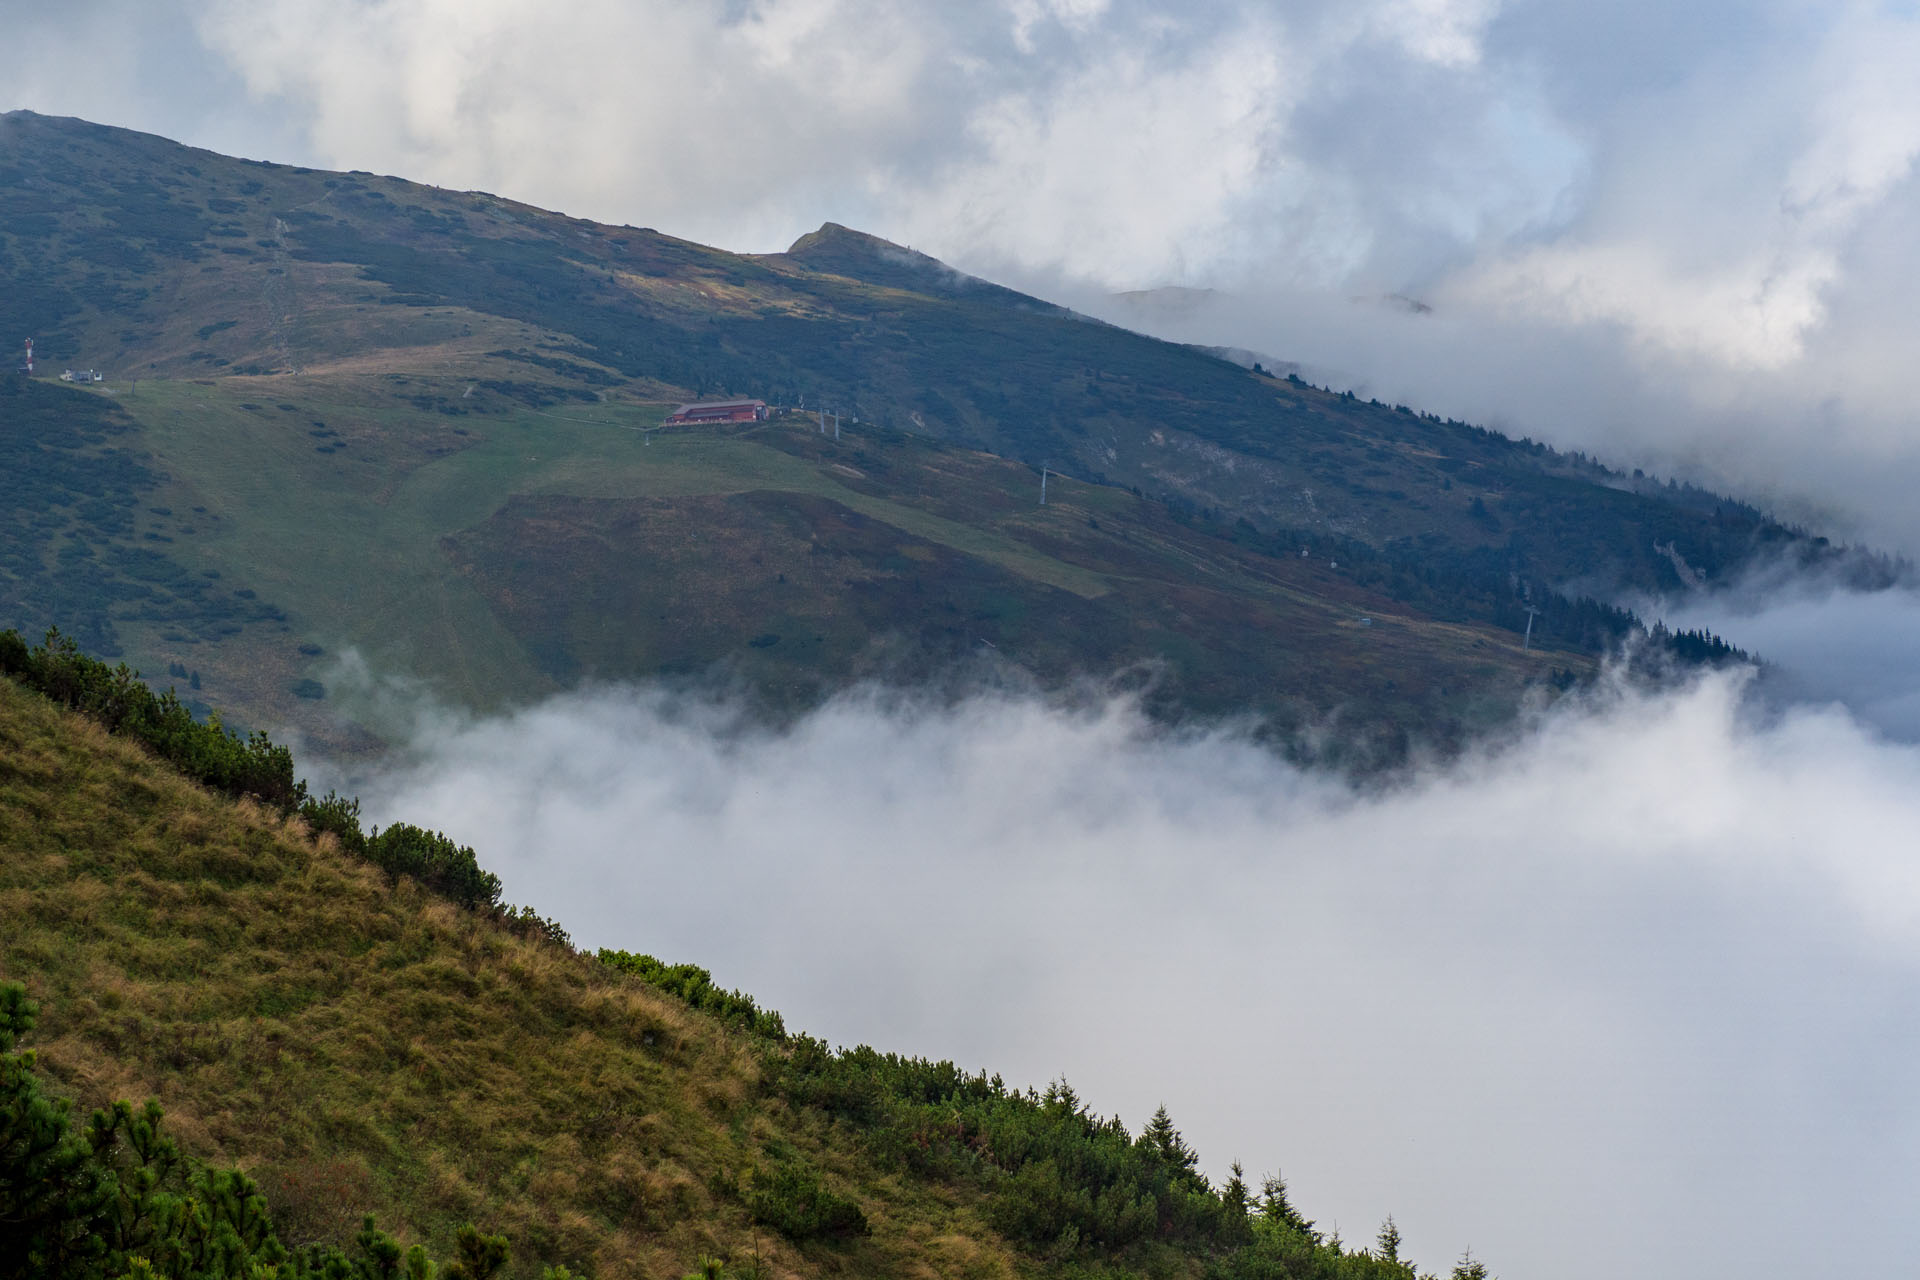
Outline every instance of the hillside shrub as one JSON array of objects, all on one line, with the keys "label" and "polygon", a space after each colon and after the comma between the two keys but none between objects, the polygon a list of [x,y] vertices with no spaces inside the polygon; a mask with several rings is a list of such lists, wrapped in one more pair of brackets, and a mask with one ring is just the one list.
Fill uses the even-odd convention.
[{"label": "hillside shrub", "polygon": [[360,825],[360,809],[358,799],[347,799],[332,790],[323,798],[306,800],[302,807],[302,815],[314,835],[332,834],[347,851],[364,856],[367,849],[367,839]]},{"label": "hillside shrub", "polygon": [[775,1229],[795,1241],[823,1238],[850,1238],[869,1234],[869,1224],[857,1203],[828,1189],[815,1171],[794,1159],[754,1170],[746,1197],[747,1207],[754,1220]]},{"label": "hillside shrub", "polygon": [[776,1041],[784,1041],[787,1035],[781,1015],[773,1010],[762,1010],[752,997],[740,992],[725,990],[714,984],[709,971],[691,964],[668,965],[652,956],[602,948],[597,954],[601,963],[630,974],[729,1024]]},{"label": "hillside shrub", "polygon": [[526,905],[516,907],[507,904],[497,911],[496,918],[517,936],[542,940],[557,946],[573,950],[571,934],[556,920],[540,915],[533,907]]},{"label": "hillside shrub", "polygon": [[1228,1280],[1414,1280],[1412,1266],[1323,1238],[1289,1203],[1283,1181],[1268,1178],[1259,1201],[1250,1196],[1236,1165],[1228,1184],[1216,1189],[1197,1169],[1197,1157],[1162,1107],[1136,1137],[1116,1118],[1095,1117],[1064,1080],[1041,1091],[1008,1089],[998,1076],[964,1072],[952,1063],[884,1054],[865,1046],[835,1052],[812,1037],[796,1036],[783,1062],[780,1087],[794,1104],[813,1107],[860,1129],[874,1158],[904,1165],[919,1174],[973,1185],[987,1192],[987,1216],[996,1229],[1027,1249],[1055,1257],[1141,1261],[1145,1250],[1169,1245],[1207,1260],[1209,1277]]},{"label": "hillside shrub", "polygon": [[406,875],[464,907],[493,909],[499,905],[502,886],[497,876],[480,868],[473,848],[459,845],[445,835],[405,823],[397,823],[383,830],[376,828],[365,842],[365,856],[392,876]]},{"label": "hillside shrub", "polygon": [[[94,720],[112,734],[133,738],[194,780],[232,797],[251,797],[288,814],[299,813],[314,835],[331,834],[347,852],[369,859],[394,877],[405,875],[463,907],[491,912],[518,933],[572,947],[566,930],[527,907],[503,908],[500,879],[479,866],[475,852],[446,836],[405,823],[363,832],[358,801],[332,792],[316,799],[295,775],[291,751],[258,731],[243,737],[225,728],[215,712],[200,722],[172,692],[156,693],[126,664],[111,666],[82,652],[75,640],[51,629],[42,645],[30,647],[15,630],[0,631],[0,674]],[[745,1007],[752,1028],[780,1036],[778,1014],[761,1015],[746,996],[713,990],[717,1006],[731,1013]],[[703,970],[661,968],[672,991],[712,988]]]},{"label": "hillside shrub", "polygon": [[250,796],[289,813],[300,809],[308,799],[305,784],[295,778],[291,752],[258,732],[243,737],[223,727],[216,714],[200,723],[172,692],[157,694],[125,663],[113,666],[82,653],[74,640],[51,629],[42,645],[30,649],[14,631],[0,633],[0,673],[66,707],[88,715],[111,733],[136,739],[194,779],[232,796]]}]

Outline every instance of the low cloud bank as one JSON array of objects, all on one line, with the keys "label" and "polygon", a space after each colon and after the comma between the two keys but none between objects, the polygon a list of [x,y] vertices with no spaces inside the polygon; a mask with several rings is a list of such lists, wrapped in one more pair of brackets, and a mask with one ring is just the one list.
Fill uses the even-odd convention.
[{"label": "low cloud bank", "polygon": [[1169,340],[1253,351],[1271,364],[1296,366],[1307,382],[1428,411],[1584,453],[1622,471],[1641,468],[1756,503],[1778,517],[1844,541],[1920,555],[1920,515],[1910,497],[1920,483],[1920,460],[1909,414],[1910,392],[1888,369],[1866,370],[1866,353],[1881,351],[1906,332],[1903,319],[1857,311],[1838,312],[1806,337],[1807,355],[1777,368],[1749,369],[1653,349],[1608,326],[1547,323],[1451,290],[1458,279],[1417,291],[1423,312],[1381,290],[1304,285],[1253,266],[1228,288],[1199,296],[1128,297],[1043,273],[1000,272],[995,278],[1108,321]]},{"label": "low cloud bank", "polygon": [[1763,692],[1781,704],[1838,704],[1885,735],[1903,742],[1920,743],[1920,665],[1915,662],[1913,637],[1920,636],[1920,590],[1910,584],[1883,590],[1861,590],[1823,576],[1762,571],[1737,584],[1675,600],[1641,600],[1630,602],[1643,617],[1661,619],[1680,630],[1705,628],[1730,639],[1767,664]]},{"label": "low cloud bank", "polygon": [[1036,1086],[1064,1074],[1094,1106],[1137,1125],[1163,1100],[1216,1173],[1237,1156],[1254,1173],[1283,1169],[1309,1214],[1359,1241],[1391,1211],[1422,1264],[1441,1269],[1468,1244],[1505,1276],[1869,1274],[1917,1255],[1920,1113],[1907,1066],[1920,1039],[1920,750],[1887,741],[1837,709],[1757,710],[1745,675],[1717,675],[1670,696],[1610,689],[1542,716],[1503,746],[1379,792],[1298,770],[1232,732],[1174,734],[1149,726],[1124,699],[1074,711],[998,694],[935,706],[869,690],[844,697],[781,731],[752,726],[726,707],[638,687],[589,690],[495,719],[424,719],[407,765],[358,786],[373,817],[433,824],[478,847],[509,893],[560,919],[584,946],[617,945],[702,964],[827,1039],[958,1059]]}]

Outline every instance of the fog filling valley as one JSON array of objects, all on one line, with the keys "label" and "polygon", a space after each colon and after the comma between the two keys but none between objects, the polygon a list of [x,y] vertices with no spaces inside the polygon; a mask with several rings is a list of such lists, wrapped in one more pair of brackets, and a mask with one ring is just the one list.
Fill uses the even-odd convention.
[{"label": "fog filling valley", "polygon": [[938,704],[874,689],[852,692],[781,730],[758,726],[730,705],[644,687],[598,687],[490,719],[420,713],[405,764],[354,782],[372,818],[444,828],[584,947],[613,946],[699,964],[829,1042],[946,1058],[1037,1088],[1064,1075],[1095,1110],[1138,1126],[1163,1101],[1216,1178],[1237,1158],[1253,1177],[1281,1170],[1307,1214],[1357,1244],[1392,1212],[1418,1262],[1442,1270],[1469,1245],[1504,1277],[1867,1272],[1916,1255],[1920,1104],[1906,1076],[1920,1033],[1920,749],[1884,738],[1837,706],[1764,709],[1744,673],[1721,673],[1660,696],[1610,683],[1535,716],[1497,747],[1370,789],[1291,766],[1241,733],[1158,729],[1123,698],[1073,710],[1003,693]]}]

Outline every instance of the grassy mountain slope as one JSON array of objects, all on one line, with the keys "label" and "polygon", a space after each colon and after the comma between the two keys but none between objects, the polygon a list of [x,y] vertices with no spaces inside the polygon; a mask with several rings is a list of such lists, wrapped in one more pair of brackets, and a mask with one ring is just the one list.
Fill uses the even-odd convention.
[{"label": "grassy mountain slope", "polygon": [[[1553,672],[1584,671],[1620,626],[1571,597],[1727,575],[1759,553],[1832,554],[1740,504],[1627,476],[1470,427],[1258,375],[1207,352],[1152,340],[954,272],[926,257],[830,223],[779,255],[734,255],[638,228],[597,225],[477,193],[229,159],[140,134],[16,112],[0,120],[0,335],[36,336],[43,369],[102,367],[117,411],[15,390],[0,400],[0,445],[21,462],[16,501],[57,505],[66,432],[120,469],[91,481],[106,496],[9,538],[0,622],[31,628],[56,619],[157,675],[201,676],[202,693],[252,720],[295,724],[337,746],[367,741],[364,708],[341,707],[332,656],[352,646],[383,670],[434,678],[445,699],[485,707],[578,680],[725,668],[782,704],[854,674],[929,671],[957,654],[994,654],[1049,680],[1157,663],[1169,708],[1262,710],[1292,724],[1337,708],[1388,736],[1456,737]],[[676,397],[724,393],[835,407],[853,419],[833,451],[792,419],[749,433],[647,432]],[[1036,464],[1068,473],[1038,510]],[[1534,602],[1535,623],[1544,658],[1515,648]]]},{"label": "grassy mountain slope", "polygon": [[237,634],[250,623],[279,623],[276,612],[254,599],[234,596],[214,579],[190,572],[166,554],[164,535],[156,532],[157,513],[142,502],[160,492],[165,479],[137,443],[137,426],[105,400],[38,386],[18,378],[0,377],[0,615],[44,626],[60,618],[89,648],[116,648],[116,619],[162,628],[189,628],[215,638]]},{"label": "grassy mountain slope", "polygon": [[41,1060],[59,1091],[94,1106],[118,1097],[159,1098],[184,1144],[205,1158],[247,1165],[264,1186],[293,1242],[348,1237],[364,1211],[445,1252],[459,1223],[472,1219],[513,1236],[521,1259],[589,1266],[600,1275],[679,1275],[700,1253],[751,1254],[754,1231],[737,1199],[713,1191],[783,1143],[860,1195],[874,1234],[852,1251],[812,1257],[762,1229],[761,1247],[778,1273],[1008,1275],[1013,1261],[962,1197],[874,1174],[846,1135],[768,1095],[762,1066],[742,1036],[641,983],[548,944],[526,940],[352,860],[269,811],[211,796],[124,743],[0,679],[0,975],[25,981],[42,1007]]},{"label": "grassy mountain slope", "polygon": [[[91,1106],[152,1097],[166,1109],[169,1129],[195,1159],[246,1169],[265,1191],[283,1245],[344,1245],[366,1214],[444,1257],[468,1221],[513,1242],[512,1276],[563,1264],[581,1276],[677,1276],[701,1256],[731,1276],[1205,1276],[1213,1280],[1416,1280],[1410,1265],[1343,1249],[1312,1230],[1275,1180],[1257,1198],[1238,1180],[1213,1188],[1164,1111],[1135,1134],[1095,1114],[1061,1082],[1039,1094],[942,1064],[860,1050],[833,1052],[694,971],[624,954],[576,954],[553,930],[480,903],[470,910],[378,868],[278,808],[209,793],[132,742],[0,677],[0,982],[22,982],[39,1007],[38,1068],[57,1094]],[[65,683],[88,664],[69,655],[33,678]],[[0,1189],[20,1152],[0,1144]]]},{"label": "grassy mountain slope", "polygon": [[740,256],[639,229],[587,223],[477,193],[457,193],[364,174],[332,174],[233,160],[131,132],[16,112],[0,118],[0,268],[16,286],[0,304],[0,332],[39,335],[48,362],[98,364],[117,373],[276,372],[407,358],[416,366],[549,376],[577,395],[614,386],[755,394],[789,404],[802,396],[868,419],[1135,486],[1275,525],[1322,528],[1372,541],[1497,550],[1518,570],[1548,582],[1579,577],[1637,586],[1680,585],[1661,542],[1710,575],[1791,534],[1734,502],[1666,489],[1469,426],[1262,377],[1203,351],[1152,340],[950,272],[931,259],[829,223],[782,255]]},{"label": "grassy mountain slope", "polygon": [[[580,679],[700,673],[717,663],[777,706],[802,706],[844,679],[921,677],[962,664],[1014,663],[1051,681],[1149,663],[1163,704],[1215,713],[1255,708],[1296,724],[1338,705],[1355,725],[1447,741],[1498,715],[1527,685],[1592,665],[1563,639],[1524,650],[1515,632],[1388,597],[1326,554],[1231,542],[1169,507],[1118,488],[1055,479],[1041,508],[1036,477],[1018,462],[876,427],[846,425],[838,442],[796,416],[749,428],[657,431],[660,407],[612,400],[542,409],[441,376],[335,373],[289,378],[149,379],[102,394],[0,378],[0,388],[39,416],[0,414],[0,437],[22,451],[21,489],[57,484],[56,454],[31,442],[86,431],[138,442],[106,502],[117,524],[43,531],[18,575],[11,622],[30,630],[68,617],[89,645],[113,638],[140,668],[198,676],[197,692],[257,721],[294,722],[339,747],[360,741],[351,724],[375,715],[335,678],[334,654],[354,648],[383,670],[431,674],[441,697],[472,707],[538,695]],[[97,572],[55,596],[37,590],[72,564]],[[152,581],[131,592],[117,564],[131,556]]]}]

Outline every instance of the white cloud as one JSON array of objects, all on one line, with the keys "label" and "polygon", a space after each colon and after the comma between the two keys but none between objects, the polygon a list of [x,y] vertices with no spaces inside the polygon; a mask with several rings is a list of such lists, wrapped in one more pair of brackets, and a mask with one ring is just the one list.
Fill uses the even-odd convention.
[{"label": "white cloud", "polygon": [[[933,239],[955,249],[1098,279],[1156,264],[1211,266],[1236,246],[1244,201],[1268,182],[1265,170],[1288,93],[1284,60],[1261,31],[1236,30],[1177,60],[1124,51],[1052,84],[1017,91],[978,105],[967,127],[976,154],[946,165],[905,215],[916,239]],[[1142,207],[1154,210],[1150,219],[1134,215]]]},{"label": "white cloud", "polygon": [[1736,370],[1786,368],[1804,356],[1809,335],[1827,319],[1827,293],[1843,274],[1845,251],[1863,218],[1905,179],[1920,148],[1920,99],[1909,71],[1920,48],[1920,22],[1857,12],[1839,22],[1814,50],[1783,49],[1734,73],[1720,68],[1645,104],[1667,109],[1631,111],[1584,224],[1548,244],[1516,247],[1466,272],[1458,287],[1465,297],[1516,308],[1566,324],[1617,323],[1660,354],[1699,357]]},{"label": "white cloud", "polygon": [[241,81],[229,64],[196,39],[184,0],[66,0],[56,5],[0,2],[0,111],[26,109],[49,115],[66,115],[134,128],[234,154],[263,158],[298,157],[304,153],[303,124],[281,113],[240,110]]},{"label": "white cloud", "polygon": [[697,233],[763,242],[791,237],[794,213],[771,214],[767,202],[795,184],[818,195],[858,178],[839,157],[896,160],[939,124],[940,31],[889,5],[853,0],[759,0],[729,19],[691,0],[584,0],[561,9],[535,0],[358,0],[345,4],[290,0],[267,6],[215,1],[199,18],[203,37],[232,60],[257,98],[289,103],[307,119],[315,150],[330,164],[381,169],[445,185],[482,187],[616,222],[649,220]]},{"label": "white cloud", "polygon": [[[1016,0],[999,13],[905,0],[760,0],[727,10],[680,0],[580,0],[559,10],[532,0],[351,0],[212,1],[195,19],[204,40],[242,74],[252,95],[303,118],[322,161],[492,189],[614,221],[642,220],[739,247],[773,248],[825,214],[920,242],[939,253],[1047,267],[1115,284],[1175,273],[1231,271],[1255,254],[1296,251],[1315,272],[1363,265],[1376,237],[1434,207],[1445,235],[1507,225],[1512,177],[1560,183],[1559,162],[1536,174],[1541,113],[1477,82],[1484,35],[1498,8],[1487,0],[1386,0],[1355,6],[1270,6],[1224,0],[1183,10],[1107,0]],[[1449,158],[1480,149],[1467,180],[1382,211],[1368,206],[1369,176],[1346,164],[1337,146],[1292,128],[1309,95],[1378,95],[1369,74],[1421,71],[1408,89],[1446,97],[1438,112],[1404,116],[1401,158],[1422,146],[1422,126],[1467,124]],[[1478,211],[1470,191],[1492,177],[1491,210]]]},{"label": "white cloud", "polygon": [[1485,29],[1500,6],[1497,0],[1389,0],[1372,12],[1360,11],[1372,31],[1398,44],[1416,58],[1445,67],[1457,69],[1475,67],[1482,57],[1481,39]]},{"label": "white cloud", "polygon": [[1914,661],[1914,637],[1920,634],[1920,593],[1909,587],[1864,592],[1826,579],[1764,574],[1686,599],[1639,602],[1634,608],[1645,617],[1661,617],[1678,629],[1702,628],[1732,637],[1769,666],[1766,690],[1783,701],[1810,704],[1837,703],[1885,734],[1907,742],[1920,742],[1920,669]]},{"label": "white cloud", "polygon": [[1111,6],[1111,0],[1006,0],[1012,21],[1012,37],[1017,48],[1023,53],[1035,53],[1035,29],[1049,21],[1058,23],[1072,31],[1084,31],[1096,20],[1105,15]]},{"label": "white cloud", "polygon": [[433,824],[475,843],[515,896],[557,915],[581,940],[696,961],[831,1039],[952,1057],[1039,1084],[1063,1071],[1094,1105],[1138,1123],[1163,1100],[1216,1171],[1237,1156],[1255,1170],[1283,1167],[1308,1212],[1362,1240],[1390,1210],[1424,1264],[1443,1267],[1468,1242],[1501,1273],[1585,1280],[1629,1274],[1865,1274],[1900,1263],[1920,1242],[1906,1207],[1920,1190],[1919,1115],[1903,1065],[1920,1036],[1920,874],[1909,854],[1920,829],[1920,750],[1885,743],[1837,711],[1799,711],[1758,722],[1737,678],[1719,677],[1667,698],[1616,693],[1547,716],[1503,748],[1375,794],[1292,768],[1232,734],[1165,735],[1119,703],[1075,713],[993,696],[942,707],[854,694],[780,732],[746,726],[725,709],[634,689],[584,692],[503,718],[423,730],[416,766],[371,784],[373,813]]},{"label": "white cloud", "polygon": [[1657,245],[1618,242],[1530,251],[1486,269],[1467,281],[1467,299],[1507,307],[1561,324],[1619,324],[1656,353],[1704,356],[1737,368],[1780,369],[1802,355],[1805,332],[1824,317],[1821,294],[1838,270],[1830,253],[1813,250],[1785,258],[1765,252],[1710,272],[1680,273]]}]

